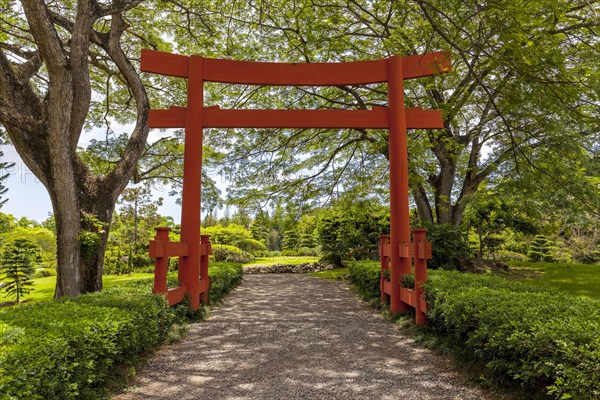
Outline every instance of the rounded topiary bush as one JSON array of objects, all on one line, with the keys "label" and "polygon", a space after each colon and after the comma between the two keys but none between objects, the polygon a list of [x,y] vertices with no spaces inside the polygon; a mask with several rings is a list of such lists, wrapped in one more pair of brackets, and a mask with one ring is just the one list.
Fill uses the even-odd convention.
[{"label": "rounded topiary bush", "polygon": [[224,245],[216,244],[212,246],[212,250],[214,258],[216,262],[222,261],[242,263],[247,263],[255,260],[253,255],[238,248],[234,246],[228,245]]}]

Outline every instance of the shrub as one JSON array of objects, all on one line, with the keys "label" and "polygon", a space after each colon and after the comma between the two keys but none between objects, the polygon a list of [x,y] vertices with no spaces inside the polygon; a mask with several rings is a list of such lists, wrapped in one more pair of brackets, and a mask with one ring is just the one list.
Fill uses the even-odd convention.
[{"label": "shrub", "polygon": [[428,227],[427,238],[432,244],[432,259],[428,261],[428,269],[437,269],[454,270],[458,267],[458,259],[470,257],[469,248],[468,237],[466,233],[461,227],[448,224],[433,224],[425,226]]},{"label": "shrub", "polygon": [[349,264],[349,272],[350,280],[355,286],[360,294],[365,300],[369,300],[380,297],[380,263],[375,261],[366,260],[362,261],[354,261]]},{"label": "shrub", "polygon": [[[150,294],[153,279],[143,279],[107,289],[102,292],[25,306],[7,308],[0,311],[0,399],[73,399],[77,398],[96,399],[104,397],[102,385],[115,370],[115,365],[129,360],[161,343],[167,336],[173,324],[179,322],[186,313],[182,308],[169,308],[165,299],[161,296]],[[227,292],[242,280],[242,268],[240,264],[216,263],[209,267],[210,286],[209,297],[212,303],[220,301]],[[169,281],[173,286],[176,279],[174,274],[170,274]]]},{"label": "shrub", "polygon": [[210,287],[209,294],[209,302],[212,304],[220,302],[229,291],[236,286],[241,283],[243,276],[243,269],[241,263],[221,262],[215,262],[209,266]]},{"label": "shrub", "polygon": [[157,345],[173,321],[174,316],[163,297],[139,293],[135,297],[119,295],[118,300],[108,293],[88,295],[69,300],[43,303],[30,306],[13,307],[0,313],[0,319],[12,326],[22,328],[24,333],[8,343],[0,354],[0,391],[9,398],[50,399],[94,398],[99,386],[105,380],[114,364],[125,360],[139,352]]},{"label": "shrub", "polygon": [[299,256],[298,251],[291,249],[284,249],[281,253],[282,256],[289,256],[287,257],[295,256]]},{"label": "shrub", "polygon": [[[461,273],[454,271],[431,271],[429,280],[424,286],[429,306],[428,318],[430,329],[456,344],[456,348],[462,349],[465,356],[482,363],[488,370],[510,382],[538,392],[545,391],[552,399],[600,399],[600,343],[600,302],[577,298],[551,290],[530,286],[524,283],[507,280],[499,277]],[[379,266],[377,262],[352,262],[349,267],[350,279],[364,298],[369,299],[379,298]]]},{"label": "shrub", "polygon": [[235,243],[235,246],[244,251],[250,253],[255,256],[258,256],[262,254],[267,250],[267,246],[263,243],[257,240],[253,239],[244,239]]},{"label": "shrub", "polygon": [[499,260],[504,262],[519,261],[527,261],[528,257],[524,254],[518,253],[513,251],[505,250],[498,250],[497,255]]},{"label": "shrub", "polygon": [[52,276],[56,276],[56,271],[55,269],[47,268],[40,268],[36,270],[34,276],[35,279],[40,278],[48,277]]},{"label": "shrub", "polygon": [[212,246],[213,255],[216,262],[222,261],[240,263],[246,263],[250,262],[254,260],[254,256],[252,254],[245,252],[238,248],[234,246],[228,245],[222,245],[216,244]]},{"label": "shrub", "polygon": [[319,254],[319,247],[307,248],[309,247],[301,247],[298,251],[298,255],[301,256],[318,256]]},{"label": "shrub", "polygon": [[461,343],[466,353],[483,362],[492,372],[502,374],[520,385],[535,390],[545,389],[552,397],[563,399],[572,398],[600,398],[600,339],[597,334],[600,329],[600,305],[597,301],[581,299],[551,291],[534,288],[518,282],[510,282],[500,278],[446,272],[434,274],[425,287],[430,308],[428,315],[432,327],[444,335]]}]

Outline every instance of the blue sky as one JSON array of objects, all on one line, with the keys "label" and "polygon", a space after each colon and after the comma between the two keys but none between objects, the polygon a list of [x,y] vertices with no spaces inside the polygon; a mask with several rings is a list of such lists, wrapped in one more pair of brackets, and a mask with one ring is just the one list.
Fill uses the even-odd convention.
[{"label": "blue sky", "polygon": [[[40,222],[45,220],[52,211],[52,205],[48,194],[45,188],[42,184],[27,167],[21,159],[13,146],[9,145],[2,145],[1,148],[4,154],[2,160],[8,162],[14,162],[15,166],[5,171],[10,175],[3,184],[9,191],[2,197],[4,199],[8,198],[8,202],[3,205],[0,211],[8,214],[12,214],[18,218],[23,216]],[[163,190],[157,189],[155,195],[156,198],[161,197],[165,198],[162,206],[158,209],[161,215],[173,217],[175,223],[179,223],[181,218],[181,207],[175,203],[175,198],[168,196],[169,187]]]}]

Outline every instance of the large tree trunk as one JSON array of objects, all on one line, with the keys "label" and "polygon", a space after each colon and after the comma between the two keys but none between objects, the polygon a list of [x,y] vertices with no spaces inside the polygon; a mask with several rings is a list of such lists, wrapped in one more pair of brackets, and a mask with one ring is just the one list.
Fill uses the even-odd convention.
[{"label": "large tree trunk", "polygon": [[[24,63],[13,62],[0,47],[0,121],[6,128],[12,142],[23,160],[48,190],[53,207],[57,231],[57,281],[55,297],[72,296],[100,290],[102,286],[102,268],[110,223],[118,196],[129,182],[137,162],[143,153],[148,132],[147,121],[149,107],[147,95],[137,72],[121,48],[121,37],[127,27],[120,13],[136,6],[139,0],[112,3],[103,5],[87,0],[78,1],[74,20],[70,14],[60,15],[58,8],[51,11],[43,1],[23,0],[22,4],[31,33],[31,41],[38,47],[21,54],[29,60]],[[77,145],[84,128],[91,97],[89,69],[89,50],[92,43],[105,52],[106,59],[111,60],[123,81],[127,84],[136,106],[137,120],[123,156],[105,176],[93,176],[77,154]],[[46,67],[44,72],[47,82],[46,93],[41,95],[31,80],[41,71],[42,65]],[[111,22],[109,31],[97,32],[92,29],[94,22],[101,19]],[[59,25],[63,36],[66,31],[71,34],[70,41],[61,40],[55,25]]]}]

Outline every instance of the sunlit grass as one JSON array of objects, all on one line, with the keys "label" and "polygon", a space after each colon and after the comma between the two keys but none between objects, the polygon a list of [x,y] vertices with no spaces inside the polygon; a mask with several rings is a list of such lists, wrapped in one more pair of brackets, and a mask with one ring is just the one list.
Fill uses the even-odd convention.
[{"label": "sunlit grass", "polygon": [[275,257],[270,257],[256,258],[254,262],[247,263],[243,265],[245,267],[262,265],[266,266],[270,265],[279,264],[296,265],[306,263],[313,263],[318,261],[320,257],[314,256],[277,256]]},{"label": "sunlit grass", "polygon": [[529,284],[544,287],[552,288],[581,297],[587,297],[600,299],[600,265],[578,264],[552,263],[530,262],[510,262],[511,271],[505,272],[501,272],[497,274],[507,278],[525,281]]},{"label": "sunlit grass", "polygon": [[[32,301],[43,301],[52,299],[54,295],[56,280],[55,276],[34,279],[34,285],[29,295],[24,296],[21,301],[31,302]],[[132,273],[134,274],[112,275],[107,275],[103,276],[103,287],[109,287],[130,281],[151,277],[154,275],[150,273]],[[0,302],[14,301],[14,299],[7,296],[4,292],[0,291]]]}]

